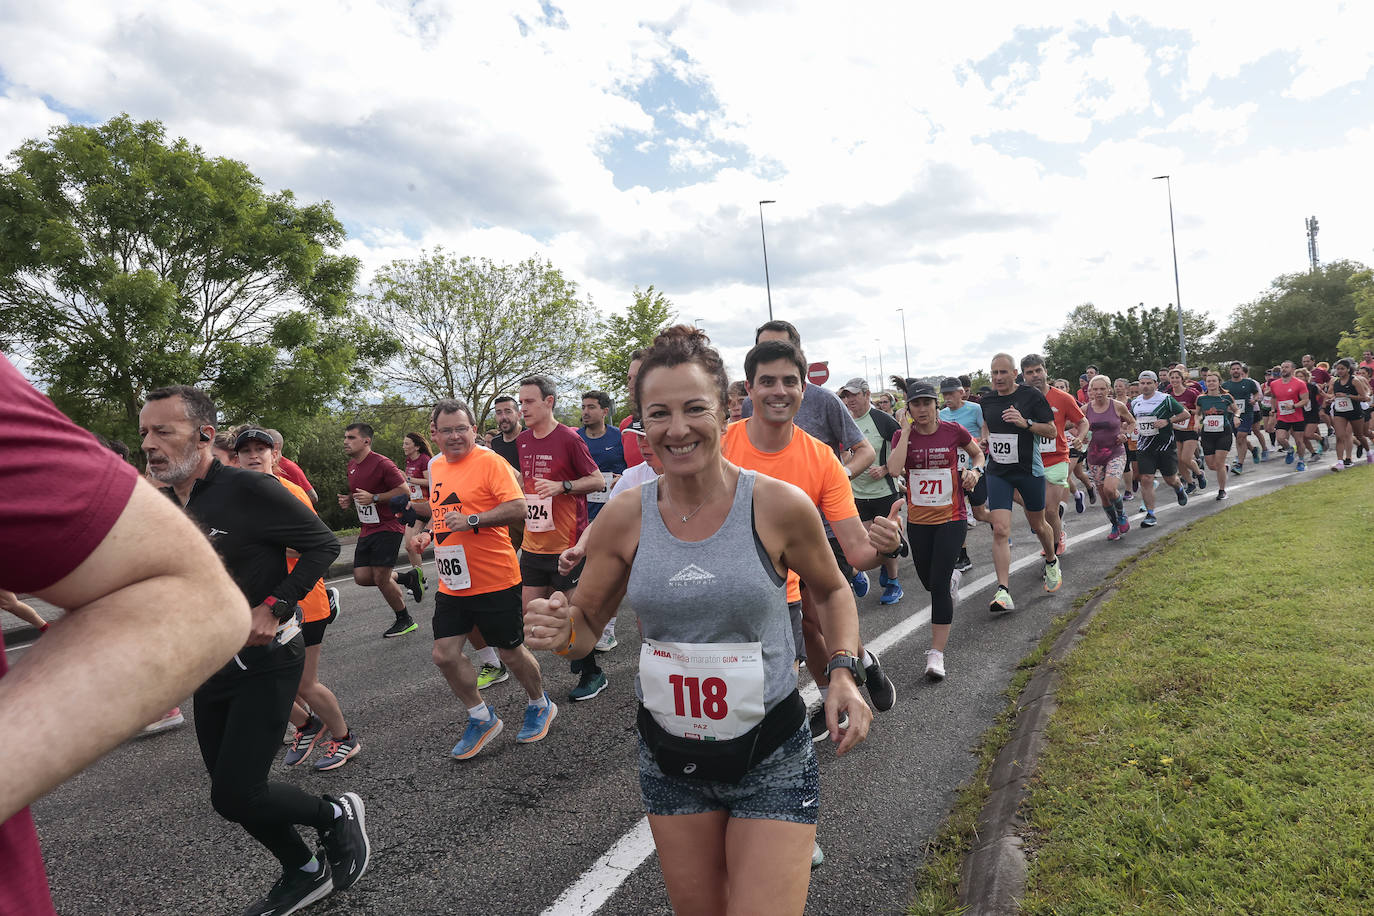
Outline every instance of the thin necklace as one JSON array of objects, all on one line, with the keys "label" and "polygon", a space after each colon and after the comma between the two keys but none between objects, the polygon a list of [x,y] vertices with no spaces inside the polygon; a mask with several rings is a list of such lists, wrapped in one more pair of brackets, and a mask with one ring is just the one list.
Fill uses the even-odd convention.
[{"label": "thin necklace", "polygon": [[[686,523],[701,510],[711,497],[710,493],[696,508],[687,514],[679,516],[682,523]],[[678,511],[671,495],[667,494],[672,509],[675,515]]]}]

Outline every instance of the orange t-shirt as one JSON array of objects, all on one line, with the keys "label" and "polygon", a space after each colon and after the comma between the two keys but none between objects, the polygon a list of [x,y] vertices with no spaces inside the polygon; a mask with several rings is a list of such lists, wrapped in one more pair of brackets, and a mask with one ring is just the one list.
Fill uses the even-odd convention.
[{"label": "orange t-shirt", "polygon": [[1085,417],[1075,398],[1067,392],[1051,386],[1045,394],[1046,398],[1054,413],[1054,421],[1056,428],[1056,436],[1052,443],[1055,448],[1049,449],[1050,441],[1037,436],[1037,448],[1043,442],[1045,447],[1040,454],[1043,465],[1047,467],[1067,461],[1069,451],[1065,432],[1066,424],[1078,425]]},{"label": "orange t-shirt", "polygon": [[[518,560],[506,526],[481,527],[475,533],[467,527],[466,516],[488,511],[504,503],[522,498],[521,488],[505,459],[489,449],[475,448],[463,457],[452,462],[440,454],[433,457],[428,466],[431,481],[430,500],[434,549],[441,593],[457,596],[479,595],[508,589],[521,583]],[[445,520],[453,518],[451,531]]]},{"label": "orange t-shirt", "polygon": [[[799,428],[794,428],[791,442],[779,452],[764,452],[757,449],[748,438],[747,427],[755,418],[748,418],[728,426],[723,442],[723,456],[734,464],[792,484],[803,490],[825,517],[833,523],[858,516],[850,481],[834,450]],[[787,580],[787,599],[788,603],[800,601],[799,577],[789,569]]]},{"label": "orange t-shirt", "polygon": [[[327,594],[322,579],[316,581],[310,591],[299,602],[303,612],[303,621],[308,623],[323,620],[329,617],[330,613]],[[277,474],[278,481],[290,492],[314,512],[314,507],[305,491],[297,484]],[[296,557],[287,557],[288,572],[293,571],[298,561]]]}]

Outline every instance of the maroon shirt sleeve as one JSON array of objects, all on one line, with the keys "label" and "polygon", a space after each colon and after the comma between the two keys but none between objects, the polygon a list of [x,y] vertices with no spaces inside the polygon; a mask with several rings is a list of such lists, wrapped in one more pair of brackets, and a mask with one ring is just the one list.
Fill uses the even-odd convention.
[{"label": "maroon shirt sleeve", "polygon": [[4,357],[0,355],[0,491],[6,495],[0,506],[0,587],[17,592],[33,592],[56,583],[76,569],[104,539],[127,504],[138,477],[136,470],[98,442],[91,434],[73,424],[48,399],[35,390]]}]

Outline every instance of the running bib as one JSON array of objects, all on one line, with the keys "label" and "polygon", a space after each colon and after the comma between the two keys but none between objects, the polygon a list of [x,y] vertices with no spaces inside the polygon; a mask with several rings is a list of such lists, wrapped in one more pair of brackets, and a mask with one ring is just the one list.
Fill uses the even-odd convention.
[{"label": "running bib", "polygon": [[448,588],[457,591],[469,589],[472,585],[470,573],[467,563],[464,547],[460,545],[441,545],[436,542],[434,550],[437,571],[442,583]]},{"label": "running bib", "polygon": [[1142,422],[1138,423],[1137,434],[1137,438],[1143,440],[1153,437],[1158,431],[1152,424],[1156,417],[1150,416],[1146,418],[1142,418]]},{"label": "running bib", "polygon": [[1223,415],[1208,415],[1203,418],[1203,431],[1215,433],[1224,431],[1224,423],[1225,419]]},{"label": "running bib", "polygon": [[746,733],[764,719],[765,679],[761,643],[671,643],[645,639],[641,646],[639,676],[644,705],[661,727],[671,735],[704,740],[730,740]]},{"label": "running bib", "polygon": [[1014,433],[989,433],[989,451],[993,460],[1000,464],[1015,464],[1019,462],[1019,435]]},{"label": "running bib", "polygon": [[609,499],[612,483],[613,473],[602,471],[602,477],[606,487],[602,490],[586,494],[586,498],[589,503],[606,503]]},{"label": "running bib", "polygon": [[376,503],[365,506],[355,502],[356,514],[362,524],[380,524],[380,518]]},{"label": "running bib", "polygon": [[1261,399],[1261,403],[1263,407],[1267,408],[1271,408],[1273,404],[1272,398],[1267,396],[1266,396]]},{"label": "running bib", "polygon": [[1186,431],[1190,428],[1191,424],[1189,420],[1184,420],[1173,424],[1173,427],[1177,430]]},{"label": "running bib", "polygon": [[1278,403],[1278,409],[1281,414],[1291,414],[1295,412],[1294,407],[1294,402],[1291,400],[1280,400]]},{"label": "running bib", "polygon": [[1048,438],[1036,436],[1036,444],[1038,451],[1042,454],[1055,452],[1057,449],[1057,438]]},{"label": "running bib", "polygon": [[1342,396],[1338,396],[1333,399],[1332,409],[1338,412],[1349,412],[1353,410],[1353,403],[1349,397]]},{"label": "running bib", "polygon": [[960,449],[958,453],[958,467],[961,471],[971,469],[972,465],[971,462],[972,460],[968,453]]},{"label": "running bib", "polygon": [[527,503],[525,529],[532,532],[546,532],[554,530],[555,526],[553,518],[553,497],[540,497],[534,494],[525,493],[524,498]]},{"label": "running bib", "polygon": [[916,506],[935,507],[952,505],[953,491],[951,470],[945,469],[911,469],[908,475],[908,497],[911,504]]},{"label": "running bib", "polygon": [[408,485],[411,501],[425,501],[426,499],[423,490],[419,485],[413,484]]}]

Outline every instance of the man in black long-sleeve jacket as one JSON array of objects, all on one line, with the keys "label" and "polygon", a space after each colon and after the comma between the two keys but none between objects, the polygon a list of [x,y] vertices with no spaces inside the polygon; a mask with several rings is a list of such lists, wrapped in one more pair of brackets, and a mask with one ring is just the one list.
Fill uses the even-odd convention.
[{"label": "man in black long-sleeve jacket", "polygon": [[[193,387],[177,386],[150,391],[140,415],[140,433],[149,471],[204,532],[252,607],[252,626],[247,644],[231,661],[196,691],[194,698],[195,725],[201,753],[211,777],[211,800],[218,814],[240,824],[281,862],[283,876],[243,915],[288,913],[353,884],[365,871],[370,850],[361,798],[354,792],[335,797],[310,795],[290,785],[267,780],[303,671],[304,655],[297,604],[341,550],[337,539],[318,517],[270,476],[221,465],[211,453],[217,411],[208,396]],[[320,833],[325,862],[301,839],[294,825],[314,826]],[[300,554],[294,570],[287,573],[286,550]]]}]

